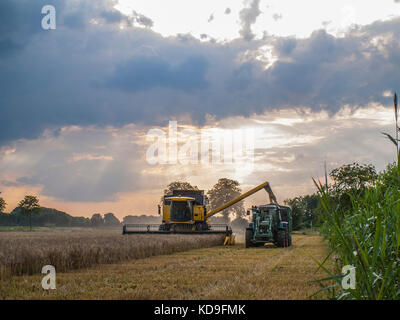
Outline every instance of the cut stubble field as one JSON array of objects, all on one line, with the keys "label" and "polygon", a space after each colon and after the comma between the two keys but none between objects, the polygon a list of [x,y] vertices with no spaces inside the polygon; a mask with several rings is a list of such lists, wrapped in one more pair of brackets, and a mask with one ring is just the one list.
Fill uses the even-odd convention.
[{"label": "cut stubble field", "polygon": [[298,234],[293,236],[293,246],[289,248],[277,248],[271,245],[264,247],[245,249],[241,243],[231,247],[216,246],[142,258],[111,264],[102,264],[82,269],[57,273],[57,290],[42,290],[41,283],[43,275],[39,274],[7,277],[1,281],[0,297],[4,299],[306,299],[321,288],[315,281],[326,276],[322,271],[316,272],[318,266],[312,258],[322,261],[327,253],[326,245],[320,236]]}]

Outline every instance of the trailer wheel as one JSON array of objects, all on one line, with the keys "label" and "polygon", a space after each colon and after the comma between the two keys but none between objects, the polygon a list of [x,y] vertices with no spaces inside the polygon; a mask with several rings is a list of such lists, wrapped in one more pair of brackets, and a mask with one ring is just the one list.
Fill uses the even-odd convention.
[{"label": "trailer wheel", "polygon": [[285,247],[286,245],[286,234],[287,234],[285,230],[279,230],[277,233],[277,239],[276,243],[278,247]]},{"label": "trailer wheel", "polygon": [[251,229],[246,229],[245,238],[245,248],[248,248],[252,246],[251,240],[253,237],[253,230]]}]

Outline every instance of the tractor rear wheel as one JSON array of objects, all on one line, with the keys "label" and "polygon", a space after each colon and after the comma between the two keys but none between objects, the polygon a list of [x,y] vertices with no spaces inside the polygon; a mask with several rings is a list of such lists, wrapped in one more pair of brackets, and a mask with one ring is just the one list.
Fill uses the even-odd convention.
[{"label": "tractor rear wheel", "polygon": [[286,245],[286,231],[284,230],[279,230],[277,233],[277,238],[276,243],[278,247],[285,247]]},{"label": "tractor rear wheel", "polygon": [[253,230],[251,229],[246,229],[245,238],[245,247],[248,248],[252,246],[251,240],[253,237]]}]

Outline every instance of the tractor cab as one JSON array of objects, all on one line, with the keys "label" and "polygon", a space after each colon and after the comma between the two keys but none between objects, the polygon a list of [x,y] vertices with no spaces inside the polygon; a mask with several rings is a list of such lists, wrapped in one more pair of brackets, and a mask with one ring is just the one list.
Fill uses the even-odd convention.
[{"label": "tractor cab", "polygon": [[276,244],[280,247],[289,246],[291,245],[291,238],[292,224],[291,211],[289,207],[281,206],[277,204],[266,204],[268,205],[254,206],[247,213],[248,216],[252,213],[251,221],[246,229],[246,247],[253,246],[263,245],[266,243],[271,242]]}]

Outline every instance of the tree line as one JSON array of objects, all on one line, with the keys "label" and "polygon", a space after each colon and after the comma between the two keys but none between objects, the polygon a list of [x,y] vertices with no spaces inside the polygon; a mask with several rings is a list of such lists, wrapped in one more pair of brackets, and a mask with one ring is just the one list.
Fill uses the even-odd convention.
[{"label": "tree line", "polygon": [[[366,190],[376,182],[380,178],[392,176],[383,173],[379,175],[374,166],[369,164],[365,164],[361,165],[356,162],[351,164],[346,164],[334,169],[328,174],[325,175],[325,181],[322,183],[314,180],[316,187],[316,192],[310,195],[301,196],[285,200],[285,203],[292,208],[293,224],[293,229],[297,230],[310,228],[314,226],[319,228],[327,220],[324,214],[324,209],[321,204],[319,190],[321,186],[330,196],[332,200],[341,211],[347,211],[351,206],[353,197],[362,197]],[[328,184],[328,176],[331,182]],[[393,170],[388,167],[388,170]]]},{"label": "tree line", "polygon": [[[157,224],[161,222],[160,216],[140,215],[129,215],[124,217],[121,222],[113,213],[107,213],[103,215],[99,213],[94,213],[91,218],[79,217],[74,217],[62,211],[41,207],[37,196],[27,195],[10,214],[3,213],[7,205],[4,199],[0,197],[0,226],[31,226],[66,227],[116,227],[126,223],[142,223]],[[350,206],[352,196],[360,194],[377,179],[378,175],[373,165],[361,165],[354,163],[341,166],[331,171],[329,175],[332,183],[328,184],[328,179],[326,175],[325,183],[330,192],[331,197],[334,197],[341,208],[345,209]],[[312,227],[319,227],[323,222],[323,217],[319,194],[316,193],[285,200],[284,203],[292,208],[293,224],[293,230],[305,229]],[[206,193],[209,199],[211,210],[216,208],[233,199],[242,193],[239,182],[231,179],[222,178]],[[229,223],[234,227],[245,227],[248,223],[244,206],[244,201],[240,201],[210,219],[210,223]],[[165,195],[175,190],[199,190],[197,186],[192,185],[185,181],[175,181],[170,183],[164,191]]]},{"label": "tree line", "polygon": [[[99,213],[93,214],[91,218],[79,217],[74,217],[64,212],[40,206],[38,197],[31,195],[27,195],[21,200],[16,208],[9,214],[4,213],[7,204],[4,199],[0,197],[0,226],[29,226],[32,230],[32,226],[59,227],[116,227],[126,223],[152,223],[157,224],[161,222],[160,216],[136,215],[129,215],[124,217],[121,222],[113,213],[107,213],[103,215]],[[238,181],[225,178],[221,178],[207,193],[210,203],[211,210],[214,209],[238,196],[242,193]],[[242,201],[216,215],[209,220],[213,223],[230,223],[234,226],[244,226],[247,222],[245,215],[244,203]],[[198,187],[184,181],[175,181],[170,183],[164,191],[164,194],[177,190],[198,190]]]},{"label": "tree line", "polygon": [[32,230],[32,226],[39,227],[113,227],[120,226],[121,223],[114,213],[107,213],[103,215],[99,213],[93,214],[91,218],[79,217],[75,217],[61,211],[54,209],[42,207],[40,205],[38,197],[31,195],[27,195],[21,200],[16,208],[10,213],[4,213],[7,204],[5,200],[0,197],[0,226],[29,226],[30,230]]}]

